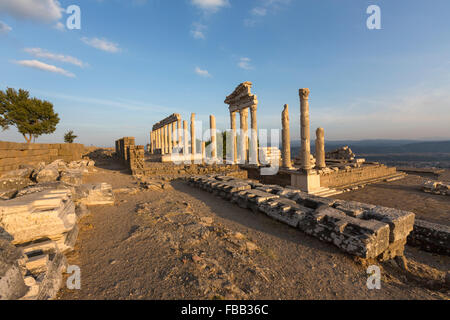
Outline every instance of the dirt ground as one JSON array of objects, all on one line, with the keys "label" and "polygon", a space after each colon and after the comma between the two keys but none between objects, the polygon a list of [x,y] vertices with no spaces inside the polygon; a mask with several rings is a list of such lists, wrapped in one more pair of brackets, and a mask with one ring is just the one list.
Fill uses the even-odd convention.
[{"label": "dirt ground", "polygon": [[[366,272],[369,263],[364,263],[332,246],[260,214],[245,210],[203,191],[189,187],[183,180],[169,182],[159,191],[145,191],[117,194],[115,206],[99,206],[91,208],[91,214],[80,221],[80,235],[74,252],[68,256],[69,264],[81,267],[81,290],[61,289],[59,299],[278,299],[450,299],[449,287],[445,285],[445,274],[450,268],[450,257],[430,254],[408,247],[406,254],[409,265],[409,272],[402,270],[393,262],[379,264],[382,271],[382,285],[380,290],[369,290],[366,285],[368,276]],[[86,182],[108,182],[115,188],[137,188],[137,180],[124,172],[117,164],[111,163],[87,177]],[[361,192],[372,190],[368,188]]]}]

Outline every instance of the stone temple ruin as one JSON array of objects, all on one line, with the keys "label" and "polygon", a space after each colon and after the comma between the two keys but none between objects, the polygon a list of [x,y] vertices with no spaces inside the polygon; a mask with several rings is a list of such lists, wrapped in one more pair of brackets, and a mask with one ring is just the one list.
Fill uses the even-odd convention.
[{"label": "stone temple ruin", "polygon": [[[203,167],[204,171],[213,172],[223,166],[238,165],[241,170],[245,170],[249,178],[268,183],[294,187],[310,194],[328,196],[361,187],[371,183],[402,178],[404,173],[397,172],[396,168],[386,166],[376,162],[369,162],[356,157],[348,147],[325,153],[325,130],[321,128],[316,129],[315,155],[311,154],[309,103],[310,89],[304,88],[299,90],[300,106],[300,124],[301,150],[296,158],[292,160],[289,118],[289,107],[285,105],[281,115],[282,133],[281,153],[275,146],[259,147],[257,116],[258,98],[251,92],[252,82],[242,82],[225,100],[230,112],[230,128],[226,144],[227,154],[223,157],[219,156],[216,134],[216,121],[214,116],[210,115],[210,141],[201,141],[196,137],[195,114],[191,114],[189,131],[187,121],[182,121],[180,114],[172,114],[154,125],[150,134],[149,155],[134,157],[134,172],[154,172],[155,163],[177,164],[180,172],[182,167],[191,169],[195,166]],[[124,161],[128,161],[128,152],[132,158],[135,150],[124,151],[124,146],[134,138],[124,138],[124,144],[116,144],[116,148]],[[279,168],[275,174],[263,174],[262,169],[275,164]],[[239,113],[239,130],[236,121],[236,113]],[[205,152],[207,142],[210,153]],[[249,130],[249,112],[251,118]]]}]

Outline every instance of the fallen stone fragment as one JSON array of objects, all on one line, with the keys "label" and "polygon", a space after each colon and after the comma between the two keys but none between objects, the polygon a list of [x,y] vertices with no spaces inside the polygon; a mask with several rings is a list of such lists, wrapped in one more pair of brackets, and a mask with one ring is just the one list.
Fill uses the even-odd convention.
[{"label": "fallen stone fragment", "polygon": [[74,186],[78,186],[82,184],[83,176],[83,171],[79,169],[69,169],[62,172],[61,172],[59,180],[69,185]]},{"label": "fallen stone fragment", "polygon": [[18,299],[25,295],[28,289],[24,282],[23,276],[19,266],[19,261],[22,257],[22,252],[7,241],[0,239],[0,300],[9,300]]},{"label": "fallen stone fragment", "polygon": [[76,200],[88,206],[99,205],[114,205],[114,197],[111,185],[106,183],[100,183],[98,184],[88,184],[82,185],[76,188]]},{"label": "fallen stone fragment", "polygon": [[0,238],[6,239],[13,237],[12,243],[17,244],[26,243],[45,238],[57,237],[72,230],[76,222],[75,208],[74,204],[70,198],[71,194],[69,190],[48,190],[36,193],[17,198],[0,203]]}]

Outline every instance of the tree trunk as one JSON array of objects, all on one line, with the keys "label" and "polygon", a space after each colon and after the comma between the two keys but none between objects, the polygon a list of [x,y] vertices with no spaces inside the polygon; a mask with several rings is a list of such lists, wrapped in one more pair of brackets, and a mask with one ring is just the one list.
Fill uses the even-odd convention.
[{"label": "tree trunk", "polygon": [[32,135],[30,134],[28,138],[24,133],[23,136],[27,142],[27,144],[30,144],[32,139]]}]

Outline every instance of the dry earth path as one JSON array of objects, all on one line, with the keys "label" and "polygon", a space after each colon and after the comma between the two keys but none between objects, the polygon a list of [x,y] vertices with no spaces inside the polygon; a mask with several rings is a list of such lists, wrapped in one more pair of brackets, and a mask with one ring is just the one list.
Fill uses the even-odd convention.
[{"label": "dry earth path", "polygon": [[[203,191],[192,188],[182,181],[168,182],[160,191],[144,191],[116,194],[116,206],[100,206],[91,208],[91,214],[80,221],[80,234],[75,250],[68,258],[69,264],[81,266],[81,290],[62,289],[58,299],[449,299],[448,288],[442,287],[442,280],[450,266],[450,258],[421,252],[412,248],[406,249],[411,272],[402,271],[392,263],[382,263],[382,290],[367,290],[367,265],[329,245],[260,214],[245,210]],[[137,181],[122,171],[119,165],[112,164],[87,177],[87,182],[109,182],[116,188],[137,188]]]}]

